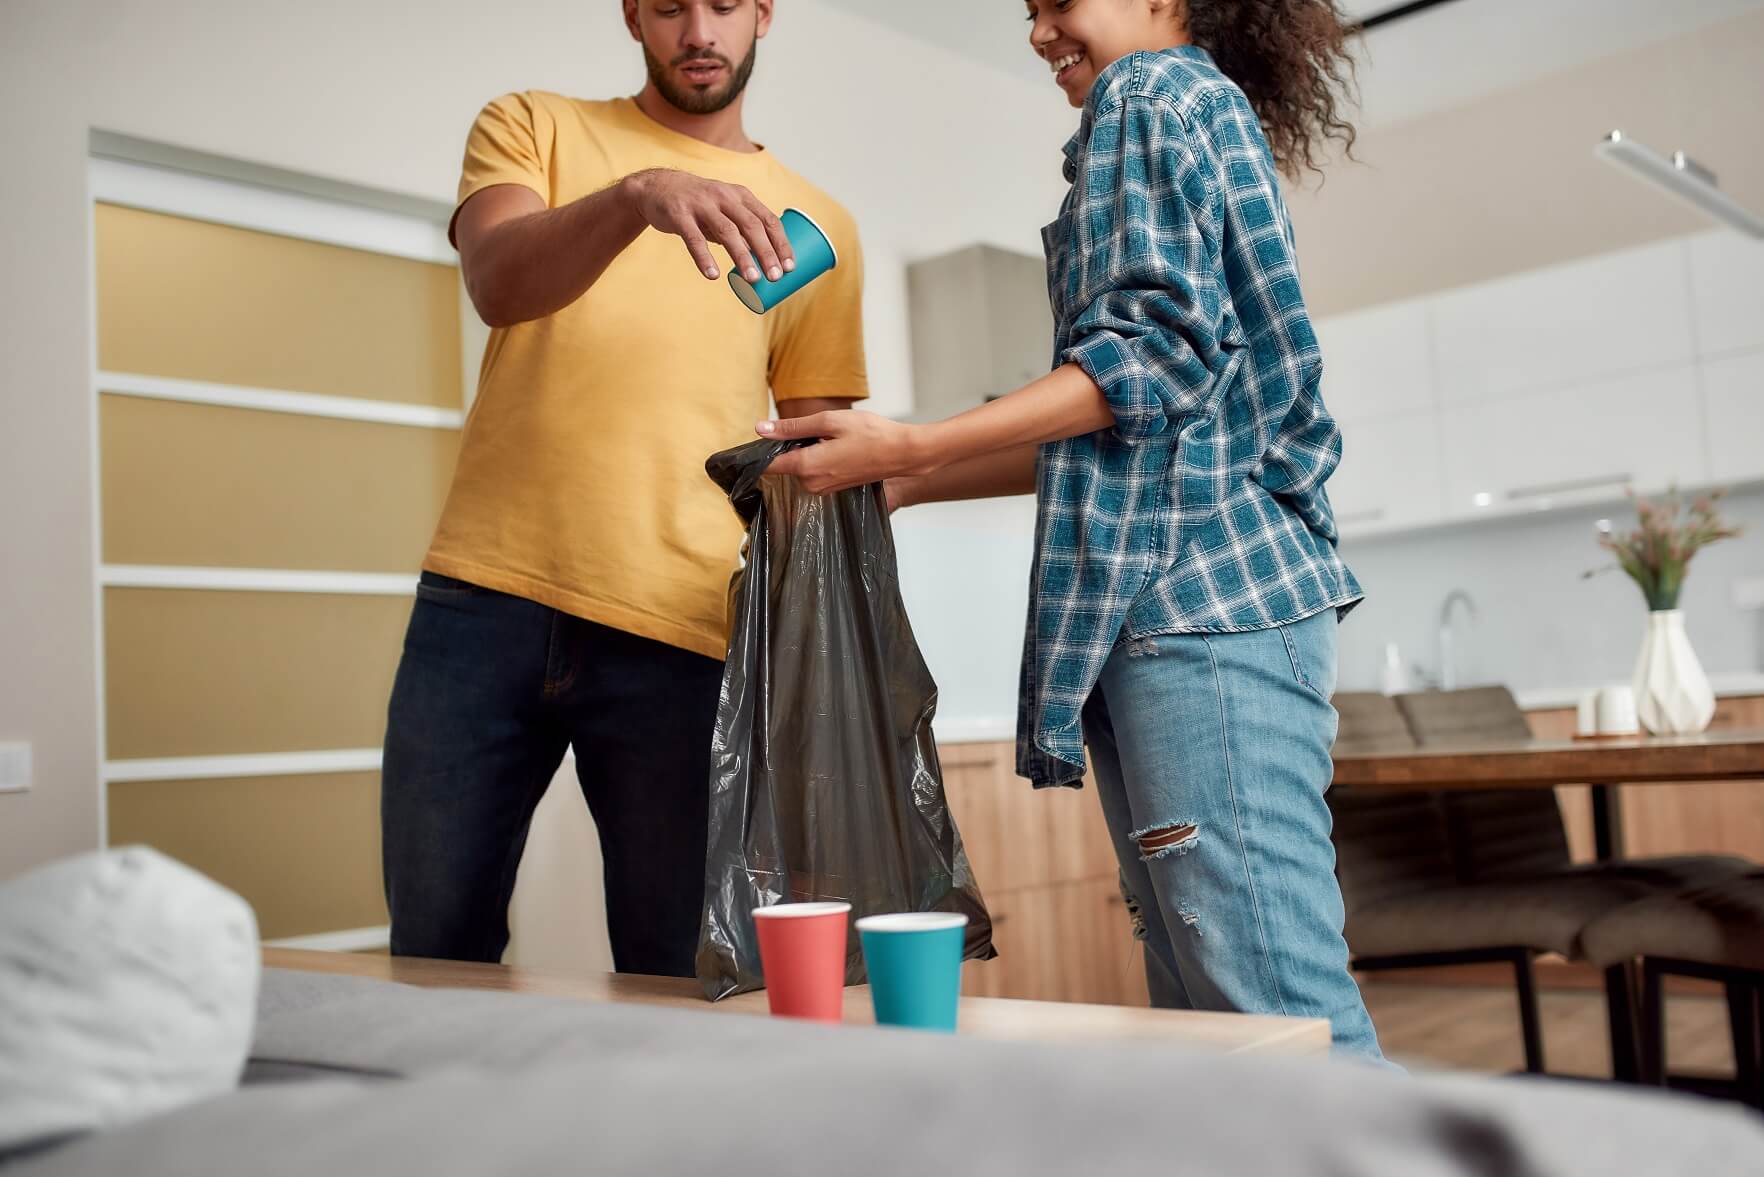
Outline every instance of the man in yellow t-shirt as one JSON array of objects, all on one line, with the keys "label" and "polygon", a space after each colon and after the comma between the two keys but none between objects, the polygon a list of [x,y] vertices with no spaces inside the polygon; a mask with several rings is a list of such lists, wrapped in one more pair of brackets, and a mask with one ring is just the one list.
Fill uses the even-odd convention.
[{"label": "man in yellow t-shirt", "polygon": [[[539,92],[510,94],[485,106],[469,135],[452,232],[470,296],[491,332],[450,493],[426,560],[389,710],[382,792],[383,858],[394,954],[497,961],[508,943],[507,907],[530,818],[567,749],[574,747],[578,778],[599,828],[613,956],[620,971],[690,976],[703,903],[710,746],[726,644],[725,606],[742,534],[734,513],[702,468],[710,453],[747,441],[774,401],[787,417],[846,407],[867,394],[861,324],[862,263],[854,223],[841,207],[746,137],[742,95],[772,17],[773,0],[623,0],[625,22],[647,61],[649,80],[637,98],[590,102]],[[749,311],[720,278],[729,263],[753,280],[795,267],[777,212],[790,206],[806,212],[835,243],[837,266],[763,317]]]}]

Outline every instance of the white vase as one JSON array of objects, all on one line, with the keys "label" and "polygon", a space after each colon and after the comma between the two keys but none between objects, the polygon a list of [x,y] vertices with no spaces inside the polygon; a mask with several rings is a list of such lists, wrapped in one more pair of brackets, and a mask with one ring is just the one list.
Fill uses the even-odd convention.
[{"label": "white vase", "polygon": [[1654,734],[1680,734],[1702,732],[1710,723],[1716,708],[1712,687],[1686,635],[1682,610],[1661,610],[1650,613],[1648,629],[1636,665],[1633,682],[1637,711],[1642,724]]}]

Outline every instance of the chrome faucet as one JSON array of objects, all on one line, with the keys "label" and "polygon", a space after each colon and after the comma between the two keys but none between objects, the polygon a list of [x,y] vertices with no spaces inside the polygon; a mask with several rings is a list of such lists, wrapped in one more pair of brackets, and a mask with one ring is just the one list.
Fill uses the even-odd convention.
[{"label": "chrome faucet", "polygon": [[1450,691],[1458,687],[1458,669],[1455,646],[1453,624],[1455,607],[1461,603],[1472,624],[1478,618],[1474,600],[1462,589],[1450,592],[1442,604],[1439,615],[1437,642],[1439,689]]}]

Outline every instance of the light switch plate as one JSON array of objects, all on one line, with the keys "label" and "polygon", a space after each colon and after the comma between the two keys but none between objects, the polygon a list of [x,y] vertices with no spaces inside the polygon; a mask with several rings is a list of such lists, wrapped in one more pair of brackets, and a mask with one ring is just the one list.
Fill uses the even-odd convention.
[{"label": "light switch plate", "polygon": [[26,791],[32,786],[32,746],[27,742],[0,742],[0,793]]},{"label": "light switch plate", "polygon": [[1744,610],[1764,610],[1764,578],[1751,578],[1734,581],[1733,594],[1735,607]]}]

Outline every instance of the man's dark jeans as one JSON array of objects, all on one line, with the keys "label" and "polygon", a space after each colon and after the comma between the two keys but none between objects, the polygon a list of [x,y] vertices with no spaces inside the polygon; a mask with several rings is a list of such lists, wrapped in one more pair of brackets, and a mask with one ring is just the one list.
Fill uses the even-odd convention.
[{"label": "man's dark jeans", "polygon": [[690,977],[703,910],[710,746],[723,666],[713,659],[573,617],[537,603],[425,571],[421,578],[389,709],[382,782],[383,864],[394,954],[498,962],[508,942],[507,910],[532,815],[568,747],[575,750],[578,778],[598,828],[604,862],[607,917],[615,965],[620,971]]}]

